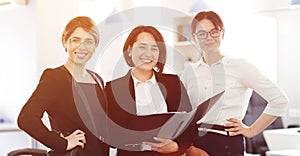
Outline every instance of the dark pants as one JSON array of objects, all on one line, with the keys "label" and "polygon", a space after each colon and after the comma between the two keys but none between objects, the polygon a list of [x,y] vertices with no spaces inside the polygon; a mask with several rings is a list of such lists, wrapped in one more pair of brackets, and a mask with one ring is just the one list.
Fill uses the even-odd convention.
[{"label": "dark pants", "polygon": [[236,136],[229,136],[215,133],[211,132],[207,132],[206,134],[202,136],[198,136],[193,143],[195,147],[200,148],[204,150],[211,156],[244,156],[244,138],[242,135]]}]

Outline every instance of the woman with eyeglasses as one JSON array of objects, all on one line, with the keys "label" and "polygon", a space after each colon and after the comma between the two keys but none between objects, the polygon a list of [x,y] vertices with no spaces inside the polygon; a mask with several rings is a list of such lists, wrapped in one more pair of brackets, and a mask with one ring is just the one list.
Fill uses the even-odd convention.
[{"label": "woman with eyeglasses", "polygon": [[[101,104],[105,105],[105,96],[104,96],[102,80],[100,76],[86,68],[86,64],[94,54],[95,50],[99,43],[99,35],[93,20],[85,16],[80,16],[74,18],[68,22],[63,32],[61,40],[67,56],[67,60],[65,64],[55,68],[49,68],[44,71],[41,77],[38,85],[32,95],[23,107],[18,118],[18,123],[19,127],[35,139],[51,149],[50,155],[59,156],[71,151],[73,156],[109,156],[109,147],[99,139],[105,134],[100,130],[105,129],[104,118],[97,119],[102,111]],[[41,120],[45,112],[49,115],[51,130],[49,130]],[[96,114],[96,118],[92,117]]]},{"label": "woman with eyeglasses", "polygon": [[[181,78],[187,90],[193,107],[195,107],[202,101],[211,96],[225,90],[223,98],[209,110],[205,116],[199,121],[198,134],[195,136],[193,144],[187,151],[187,155],[204,156],[244,156],[244,137],[251,138],[261,132],[279,116],[284,115],[288,100],[285,94],[278,86],[263,75],[256,67],[242,59],[236,59],[225,56],[221,53],[220,45],[224,38],[225,30],[222,20],[219,15],[212,11],[201,11],[192,19],[191,30],[193,40],[200,50],[201,59],[187,67],[183,73]],[[245,115],[252,90],[254,90],[269,102],[261,116],[251,125],[247,126],[241,122]]]}]

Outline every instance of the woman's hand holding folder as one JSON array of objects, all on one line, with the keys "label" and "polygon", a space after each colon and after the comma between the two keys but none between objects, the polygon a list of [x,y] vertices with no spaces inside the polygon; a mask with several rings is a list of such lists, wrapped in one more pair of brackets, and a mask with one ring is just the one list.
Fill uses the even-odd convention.
[{"label": "woman's hand holding folder", "polygon": [[159,143],[149,142],[142,142],[145,144],[151,146],[151,150],[154,151],[161,153],[170,153],[177,152],[179,148],[177,143],[175,141],[168,139],[166,139],[158,137],[154,137],[154,140],[158,142]]}]

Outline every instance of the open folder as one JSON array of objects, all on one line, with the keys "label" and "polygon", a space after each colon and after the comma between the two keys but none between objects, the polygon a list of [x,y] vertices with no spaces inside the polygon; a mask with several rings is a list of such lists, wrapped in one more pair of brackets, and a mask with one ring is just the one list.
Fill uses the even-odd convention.
[{"label": "open folder", "polygon": [[[177,138],[181,134],[192,124],[194,124],[204,116],[209,109],[217,103],[224,93],[224,90],[198,105],[198,107],[189,112],[171,112],[159,114],[155,114],[143,116],[138,116],[139,120],[135,121],[134,120],[136,127],[131,127],[131,129],[125,128],[121,128],[116,125],[110,125],[110,136],[107,141],[111,145],[118,148],[125,150],[135,151],[139,151],[150,150],[151,148],[147,145],[141,144],[146,141],[149,142],[155,142],[152,137],[159,137],[173,140]],[[162,125],[152,129],[147,126],[152,124]]]}]

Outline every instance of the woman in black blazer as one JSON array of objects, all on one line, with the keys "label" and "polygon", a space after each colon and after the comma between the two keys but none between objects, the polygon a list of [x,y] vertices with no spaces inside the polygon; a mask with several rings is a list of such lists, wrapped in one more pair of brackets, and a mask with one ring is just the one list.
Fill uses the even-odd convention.
[{"label": "woman in black blazer", "polygon": [[[47,69],[43,72],[38,85],[32,95],[23,107],[18,118],[18,123],[19,127],[35,139],[52,149],[52,155],[62,155],[71,150],[76,149],[76,156],[109,156],[109,149],[107,145],[97,138],[104,134],[100,127],[105,127],[103,119],[94,118],[88,115],[95,114],[99,115],[102,109],[100,103],[105,105],[105,98],[103,90],[103,85],[99,76],[95,73],[86,69],[85,65],[92,56],[99,43],[99,35],[96,29],[94,21],[88,17],[80,16],[71,20],[66,26],[62,36],[62,42],[67,55],[67,62],[62,66],[52,69]],[[45,126],[41,119],[46,111],[50,120],[51,130]],[[97,127],[93,127],[93,123],[97,123]]]},{"label": "woman in black blazer", "polygon": [[[142,116],[160,113],[172,112],[191,111],[191,106],[186,91],[183,85],[177,75],[166,74],[162,74],[166,60],[166,46],[163,37],[157,29],[151,26],[138,26],[131,31],[123,47],[123,55],[127,63],[132,69],[124,76],[107,83],[106,88],[108,103],[107,107],[108,115],[112,121],[121,127],[127,130],[144,131],[150,130],[163,125],[155,121],[147,122],[146,123]],[[189,146],[188,135],[184,133],[174,141],[162,138],[156,138],[152,142],[156,141],[159,143],[144,143],[152,146],[151,149],[146,151],[131,151],[130,148],[122,148],[121,145],[114,145],[118,148],[117,155],[120,156],[144,156],[161,155],[168,153],[167,155],[180,155],[184,152],[184,148]],[[116,139],[122,140],[122,135],[112,137],[117,137]],[[116,129],[110,129],[113,131]]]}]

